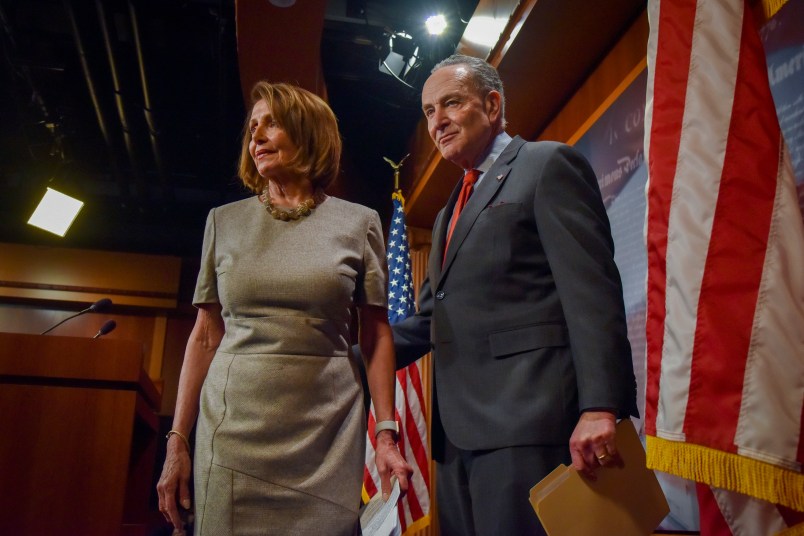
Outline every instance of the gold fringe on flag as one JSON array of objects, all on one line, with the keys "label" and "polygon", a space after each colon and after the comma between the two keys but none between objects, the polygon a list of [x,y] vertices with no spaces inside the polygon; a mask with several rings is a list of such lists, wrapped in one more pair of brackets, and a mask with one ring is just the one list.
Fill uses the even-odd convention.
[{"label": "gold fringe on flag", "polygon": [[779,532],[774,536],[804,536],[804,523],[800,523],[792,527],[785,529]]},{"label": "gold fringe on flag", "polygon": [[762,11],[765,17],[765,21],[771,18],[786,4],[788,0],[761,0]]},{"label": "gold fringe on flag", "polygon": [[747,495],[776,504],[780,504],[798,511],[804,511],[804,475],[772,464],[698,445],[667,440],[651,436],[646,436],[647,447],[646,452],[646,467],[719,488]]},{"label": "gold fringe on flag", "polygon": [[402,536],[412,536],[429,527],[431,519],[429,514],[419,519],[415,522],[408,526]]},{"label": "gold fringe on flag", "polygon": [[769,20],[773,18],[788,2],[788,0],[748,0],[748,7],[754,15],[754,22],[758,31],[767,24]]}]

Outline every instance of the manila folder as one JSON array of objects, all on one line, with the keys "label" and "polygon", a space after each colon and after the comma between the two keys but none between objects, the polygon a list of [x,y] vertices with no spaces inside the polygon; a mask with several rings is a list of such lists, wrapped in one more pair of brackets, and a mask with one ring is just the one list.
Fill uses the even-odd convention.
[{"label": "manila folder", "polygon": [[669,506],[653,471],[646,468],[645,453],[631,419],[624,419],[616,426],[616,440],[617,450],[623,461],[623,465],[600,468],[596,471],[597,481],[591,481],[582,476],[573,468],[561,465],[530,490],[530,501],[549,536],[586,536],[592,534],[616,534],[620,536],[644,536],[652,533],[669,511]]}]

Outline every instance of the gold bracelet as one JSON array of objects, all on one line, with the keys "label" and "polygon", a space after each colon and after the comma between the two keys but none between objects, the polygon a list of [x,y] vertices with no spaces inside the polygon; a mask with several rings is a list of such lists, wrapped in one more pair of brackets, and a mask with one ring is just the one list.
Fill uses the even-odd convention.
[{"label": "gold bracelet", "polygon": [[186,446],[189,452],[193,451],[192,450],[188,439],[185,435],[180,432],[176,430],[171,430],[166,434],[165,438],[169,440],[172,435],[176,435],[182,439]]}]

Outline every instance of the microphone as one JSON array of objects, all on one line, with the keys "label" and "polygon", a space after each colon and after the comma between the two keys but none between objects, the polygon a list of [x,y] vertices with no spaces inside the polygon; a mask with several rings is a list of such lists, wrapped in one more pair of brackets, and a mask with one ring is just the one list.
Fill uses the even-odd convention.
[{"label": "microphone", "polygon": [[112,304],[112,300],[108,298],[102,298],[91,305],[87,310],[94,312],[103,312],[109,309]]},{"label": "microphone", "polygon": [[[111,307],[112,301],[108,298],[102,298],[83,310],[64,319],[41,333],[41,335],[46,334],[67,321],[88,312],[101,312],[105,311]],[[110,331],[115,328],[111,328]]]},{"label": "microphone", "polygon": [[116,328],[116,322],[113,320],[107,320],[101,327],[97,333],[93,338],[94,339],[107,334],[112,331]]}]

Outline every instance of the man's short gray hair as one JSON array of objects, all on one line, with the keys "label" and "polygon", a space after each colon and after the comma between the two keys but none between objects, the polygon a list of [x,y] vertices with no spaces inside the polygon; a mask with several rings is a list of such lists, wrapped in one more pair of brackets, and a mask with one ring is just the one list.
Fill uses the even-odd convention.
[{"label": "man's short gray hair", "polygon": [[497,70],[485,60],[475,57],[458,54],[453,54],[435,65],[431,70],[431,74],[440,69],[448,66],[463,65],[467,67],[470,74],[470,79],[475,90],[484,97],[491,91],[497,91],[501,97],[501,108],[502,128],[506,128],[505,109],[505,96],[502,81]]}]

